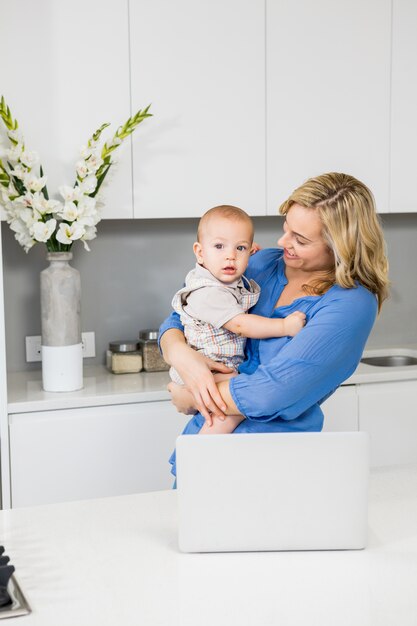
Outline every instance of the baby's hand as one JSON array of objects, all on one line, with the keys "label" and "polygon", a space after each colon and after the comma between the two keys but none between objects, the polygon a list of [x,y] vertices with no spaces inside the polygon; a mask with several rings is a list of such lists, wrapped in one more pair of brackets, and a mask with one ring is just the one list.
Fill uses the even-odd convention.
[{"label": "baby's hand", "polygon": [[297,334],[304,326],[306,322],[306,315],[299,311],[297,311],[287,316],[283,321],[284,325],[285,336],[293,336]]}]

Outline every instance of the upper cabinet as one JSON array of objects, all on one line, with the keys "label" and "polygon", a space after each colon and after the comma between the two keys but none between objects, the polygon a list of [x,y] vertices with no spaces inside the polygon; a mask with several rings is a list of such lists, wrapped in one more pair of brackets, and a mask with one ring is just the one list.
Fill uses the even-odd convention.
[{"label": "upper cabinet", "polygon": [[130,0],[130,24],[132,99],[133,108],[149,102],[154,116],[144,127],[140,141],[133,142],[134,217],[184,217],[199,216],[206,210],[218,204],[238,205],[252,215],[265,215],[265,7],[263,1],[255,0],[197,0]]},{"label": "upper cabinet", "polygon": [[373,191],[379,212],[416,212],[417,202],[407,191],[415,172],[417,89],[412,70],[417,61],[417,2],[407,0],[215,0],[122,0],[118,3],[95,0],[73,0],[69,2],[0,0],[0,38],[2,45],[1,91],[19,122],[29,148],[40,153],[50,193],[55,195],[61,184],[73,184],[80,148],[104,121],[113,124],[105,132],[108,137],[133,113],[151,103],[152,115],[119,150],[101,193],[104,201],[103,217],[112,218],[196,217],[212,206],[224,203],[238,205],[252,215],[276,214],[279,204],[307,178],[329,171],[345,171],[364,181]]},{"label": "upper cabinet", "polygon": [[[0,0],[0,39],[2,47],[1,91],[18,122],[29,149],[39,153],[44,171],[48,178],[48,190],[51,196],[58,194],[58,187],[65,184],[72,185],[75,179],[75,163],[80,159],[80,148],[103,122],[111,122],[111,127],[105,131],[108,137],[130,116],[128,12],[127,0],[116,3],[97,0],[72,0],[68,2],[52,2],[48,0],[38,0],[34,2]],[[106,178],[110,184],[102,186],[102,194],[105,205],[103,212],[104,217],[133,217],[131,162],[131,146],[128,140],[119,150],[119,163],[112,168]]]},{"label": "upper cabinet", "polygon": [[417,197],[415,193],[410,192],[410,186],[415,179],[417,168],[416,146],[417,142],[417,86],[416,75],[417,53],[417,2],[408,0],[393,0],[392,61],[392,89],[391,164],[391,212],[417,212]]},{"label": "upper cabinet", "polygon": [[278,206],[292,191],[309,177],[332,171],[348,172],[366,183],[374,193],[379,212],[389,211],[390,46],[391,32],[391,0],[314,0],[267,0],[267,214],[276,214]]}]

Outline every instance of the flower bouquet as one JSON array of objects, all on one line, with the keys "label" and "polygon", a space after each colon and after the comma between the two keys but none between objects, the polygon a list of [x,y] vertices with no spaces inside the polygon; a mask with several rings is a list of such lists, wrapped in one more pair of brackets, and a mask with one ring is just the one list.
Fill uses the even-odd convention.
[{"label": "flower bouquet", "polygon": [[10,145],[0,153],[0,201],[5,209],[7,222],[15,234],[16,239],[26,252],[37,242],[45,242],[48,252],[68,252],[75,240],[83,240],[84,247],[89,250],[88,242],[96,237],[96,224],[102,219],[97,206],[97,194],[113,162],[113,153],[141,122],[152,115],[149,111],[150,105],[129,118],[124,125],[119,127],[113,137],[101,146],[100,141],[102,133],[110,124],[105,123],[100,126],[81,149],[81,158],[76,164],[76,178],[73,186],[64,185],[58,188],[61,199],[50,199],[47,187],[47,179],[40,164],[38,176],[33,169],[39,164],[38,155],[26,147],[23,136],[18,129],[18,122],[14,119],[3,97],[0,102],[0,116],[4,124]]}]

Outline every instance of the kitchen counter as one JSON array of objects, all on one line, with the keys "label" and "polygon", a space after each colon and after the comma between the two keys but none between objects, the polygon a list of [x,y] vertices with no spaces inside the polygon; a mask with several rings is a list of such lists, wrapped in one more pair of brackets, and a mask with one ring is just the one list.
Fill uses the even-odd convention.
[{"label": "kitchen counter", "polygon": [[[84,367],[84,389],[75,392],[63,393],[54,393],[42,391],[41,370],[8,373],[8,413],[21,413],[40,410],[53,410],[67,408],[73,408],[165,400],[170,399],[166,387],[170,379],[167,372],[162,372],[116,375],[112,374],[102,365],[90,366]],[[347,385],[417,379],[417,365],[398,367],[379,367],[360,363],[356,372],[342,384]],[[368,350],[363,355],[372,356],[396,354],[399,350],[403,353],[417,356],[417,350],[414,346],[402,348],[384,348]]]},{"label": "kitchen counter", "polygon": [[42,388],[42,375],[41,370],[8,373],[8,413],[21,413],[40,410],[56,410],[68,408],[76,408],[165,400],[169,400],[169,394],[166,388],[169,381],[168,372],[142,372],[134,374],[112,374],[103,365],[84,366],[83,389],[73,392],[45,392]]},{"label": "kitchen counter", "polygon": [[16,577],[32,608],[32,614],[17,618],[19,626],[133,626],[140,624],[148,626],[214,626],[271,626],[277,624],[288,626],[353,626],[391,626],[396,623],[406,626],[416,626],[417,616],[417,466],[400,466],[371,471],[369,525],[369,547],[361,551],[287,552],[182,555],[177,549],[176,492],[168,491],[5,511],[0,512],[0,533],[8,554],[16,568]]}]

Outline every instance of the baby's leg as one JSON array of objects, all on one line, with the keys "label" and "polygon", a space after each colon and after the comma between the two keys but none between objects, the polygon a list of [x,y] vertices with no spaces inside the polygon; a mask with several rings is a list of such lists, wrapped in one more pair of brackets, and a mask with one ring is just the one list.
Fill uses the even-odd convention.
[{"label": "baby's leg", "polygon": [[[205,422],[198,434],[229,434],[233,432],[241,421],[245,418],[241,415],[230,415],[223,421],[218,418],[214,417],[212,426],[210,426]],[[227,380],[238,375],[237,372],[227,373],[228,374],[218,373],[214,374],[215,383],[216,382]]]},{"label": "baby's leg", "polygon": [[215,373],[214,375],[214,379],[216,383],[219,382],[226,380],[230,380],[229,379],[237,376],[239,374],[236,372],[233,372],[229,373]]},{"label": "baby's leg", "polygon": [[233,432],[236,428],[245,418],[241,415],[228,415],[224,421],[223,421],[218,418],[213,418],[213,423],[211,427],[205,422],[203,426],[199,432],[199,434],[229,434]]}]

